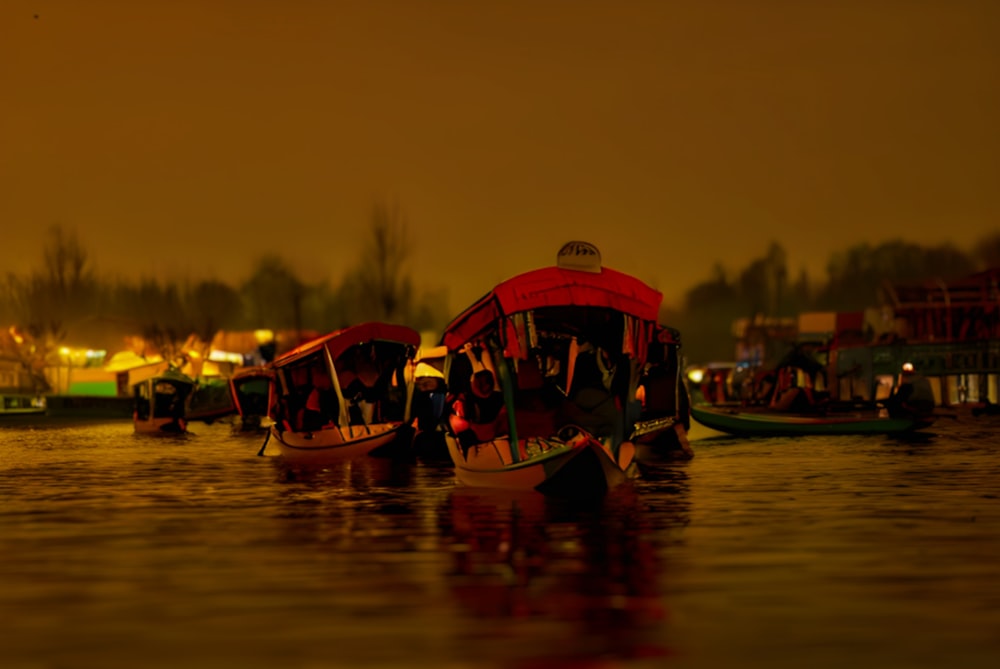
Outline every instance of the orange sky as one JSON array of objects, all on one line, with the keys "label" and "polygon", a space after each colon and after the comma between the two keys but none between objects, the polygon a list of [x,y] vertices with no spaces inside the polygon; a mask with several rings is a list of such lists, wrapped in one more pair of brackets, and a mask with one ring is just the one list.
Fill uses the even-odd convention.
[{"label": "orange sky", "polygon": [[45,230],[55,223],[76,231],[101,273],[243,280],[260,254],[277,252],[295,265],[304,279],[337,282],[366,235],[374,201],[396,201],[405,213],[414,247],[411,268],[419,286],[447,289],[455,311],[514,273],[553,263],[559,245],[574,238],[598,245],[607,265],[647,280],[674,302],[718,261],[733,270],[762,255],[772,239],[786,247],[793,272],[803,267],[820,278],[830,251],[899,237],[927,245],[951,241],[963,249],[1000,226],[1000,2],[989,0],[520,1],[150,0],[4,0],[0,10],[0,271],[22,272],[39,264]]}]

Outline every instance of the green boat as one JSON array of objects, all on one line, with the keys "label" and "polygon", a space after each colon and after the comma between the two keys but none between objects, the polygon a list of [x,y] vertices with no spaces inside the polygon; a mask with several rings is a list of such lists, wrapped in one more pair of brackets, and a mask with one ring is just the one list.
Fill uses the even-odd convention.
[{"label": "green boat", "polygon": [[915,418],[893,418],[881,415],[877,408],[850,409],[809,414],[784,412],[762,407],[747,407],[736,405],[697,404],[691,407],[692,418],[703,425],[720,432],[743,437],[771,436],[834,435],[885,435],[905,433],[926,428],[934,422],[934,416]]}]

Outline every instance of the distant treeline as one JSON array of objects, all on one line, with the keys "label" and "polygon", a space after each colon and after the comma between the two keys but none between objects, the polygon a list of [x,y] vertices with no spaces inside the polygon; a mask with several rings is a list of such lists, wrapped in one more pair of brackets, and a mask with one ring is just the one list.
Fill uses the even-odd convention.
[{"label": "distant treeline", "polygon": [[948,244],[929,248],[901,240],[890,241],[876,246],[864,243],[831,254],[827,262],[825,281],[811,282],[803,269],[794,275],[790,272],[785,251],[779,243],[772,243],[764,256],[751,262],[739,272],[728,272],[717,263],[711,277],[689,289],[678,312],[665,314],[663,320],[681,331],[684,352],[689,361],[730,360],[735,352],[732,325],[735,320],[761,314],[771,316],[791,316],[810,311],[857,311],[881,305],[882,288],[886,283],[899,284],[916,283],[936,279],[952,281],[989,268],[1000,267],[1000,229],[982,237],[968,253]]},{"label": "distant treeline", "polygon": [[[276,254],[259,257],[250,275],[237,286],[213,279],[177,283],[146,276],[135,281],[101,279],[77,234],[53,226],[42,249],[41,268],[21,276],[9,272],[0,286],[0,324],[15,325],[37,342],[40,355],[62,344],[87,345],[119,350],[125,335],[141,335],[158,347],[169,350],[193,334],[208,342],[217,331],[266,329],[326,332],[371,319],[408,325],[416,329],[440,331],[454,314],[448,313],[448,297],[443,291],[433,292],[415,287],[408,265],[411,249],[404,219],[396,206],[375,205],[369,235],[361,256],[339,285],[302,282],[293,267]],[[689,360],[730,359],[734,353],[733,320],[758,315],[789,316],[808,311],[855,311],[878,305],[884,282],[904,283],[938,279],[950,281],[1000,264],[1000,229],[982,238],[969,252],[948,244],[929,248],[900,240],[875,245],[861,244],[830,254],[825,281],[811,282],[803,269],[793,276],[783,247],[773,242],[765,255],[733,273],[716,263],[710,278],[688,289],[679,310],[669,308],[660,320],[681,331],[684,353]]]},{"label": "distant treeline", "polygon": [[50,229],[41,253],[41,267],[24,275],[8,273],[0,287],[0,325],[14,325],[31,337],[41,355],[59,345],[68,344],[121,350],[124,336],[140,335],[166,353],[194,334],[207,343],[218,330],[240,331],[261,329],[327,332],[355,323],[373,320],[407,324],[417,329],[438,329],[447,317],[445,295],[422,292],[414,285],[408,267],[410,251],[405,224],[397,208],[378,204],[374,209],[369,235],[361,256],[339,285],[304,282],[289,264],[276,254],[258,258],[250,275],[236,286],[217,280],[170,282],[147,276],[134,281],[102,279],[77,234],[57,226]]}]

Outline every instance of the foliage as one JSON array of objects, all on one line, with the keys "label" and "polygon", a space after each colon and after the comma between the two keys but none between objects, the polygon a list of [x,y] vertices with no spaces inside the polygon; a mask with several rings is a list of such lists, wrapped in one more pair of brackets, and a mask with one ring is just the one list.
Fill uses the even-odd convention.
[{"label": "foliage", "polygon": [[5,292],[9,302],[5,310],[9,312],[23,331],[31,337],[37,346],[37,355],[43,359],[66,339],[71,328],[90,317],[96,308],[99,291],[94,272],[90,269],[89,256],[78,240],[75,232],[68,232],[58,225],[49,229],[42,253],[42,270],[23,276],[7,275]]},{"label": "foliage", "polygon": [[1000,229],[980,239],[975,248],[974,255],[981,268],[1000,267]]},{"label": "foliage", "polygon": [[951,245],[943,245],[929,248],[899,240],[893,240],[874,247],[868,244],[856,245],[832,255],[827,266],[828,281],[818,294],[815,307],[822,310],[843,311],[859,310],[878,302],[880,289],[884,282],[901,283],[920,281],[932,277],[948,281],[974,272],[975,265],[971,257]]},{"label": "foliage", "polygon": [[418,298],[408,267],[413,248],[405,219],[398,206],[378,202],[373,210],[369,237],[363,249],[359,263],[347,274],[340,290],[340,300],[345,320],[350,323],[377,321],[405,324],[416,329],[438,329],[446,322],[447,316],[441,307],[446,303],[441,294],[425,293]]},{"label": "foliage", "polygon": [[[266,329],[326,332],[370,319],[405,324],[420,330],[440,330],[448,319],[446,290],[418,292],[409,267],[413,248],[400,207],[379,202],[373,207],[370,230],[356,265],[349,269],[340,285],[306,284],[276,252],[259,258],[248,278],[235,288],[221,281],[206,280],[180,285],[146,277],[136,281],[99,282],[87,252],[74,233],[55,226],[50,230],[42,251],[39,269],[22,276],[9,273],[0,284],[0,318],[31,336],[41,359],[65,340],[95,345],[138,333],[162,348],[167,357],[193,335],[206,342],[220,329]],[[853,311],[876,305],[884,281],[901,283],[938,278],[948,281],[988,267],[1000,267],[1000,230],[984,236],[968,254],[948,244],[928,248],[896,239],[879,245],[859,244],[830,254],[825,281],[812,283],[804,271],[790,272],[784,249],[776,242],[770,243],[763,256],[732,272],[716,262],[708,279],[690,287],[678,312],[663,315],[664,322],[682,331],[685,354],[691,360],[728,359],[734,354],[733,321],[758,315],[787,316],[806,311]]]},{"label": "foliage", "polygon": [[188,293],[185,300],[187,312],[192,319],[192,330],[203,342],[209,342],[220,329],[234,329],[241,326],[243,306],[240,294],[232,286],[216,280],[207,280],[195,284]]},{"label": "foliage", "polygon": [[686,292],[682,310],[665,321],[682,331],[686,356],[693,360],[730,359],[734,355],[736,339],[731,330],[732,323],[739,318],[751,318],[758,314],[770,316],[789,316],[808,311],[858,311],[878,304],[881,286],[886,282],[903,283],[938,278],[945,281],[956,279],[983,268],[1000,266],[1000,232],[986,237],[968,254],[949,244],[931,247],[895,240],[875,246],[863,243],[832,253],[827,264],[827,280],[814,286],[802,270],[793,283],[789,283],[784,250],[776,243],[772,243],[763,257],[752,261],[730,281],[720,264],[715,266],[709,279],[693,286]]},{"label": "foliage", "polygon": [[307,288],[285,261],[275,254],[270,254],[259,258],[251,275],[241,286],[240,291],[243,298],[248,321],[256,327],[267,327],[273,329],[290,329],[301,330],[303,326],[303,302],[307,292]]}]

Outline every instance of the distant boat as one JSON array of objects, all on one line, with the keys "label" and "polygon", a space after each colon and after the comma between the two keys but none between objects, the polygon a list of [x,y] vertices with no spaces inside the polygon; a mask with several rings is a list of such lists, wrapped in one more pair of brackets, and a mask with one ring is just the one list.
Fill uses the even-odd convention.
[{"label": "distant boat", "polygon": [[[650,439],[656,431],[682,429],[688,415],[678,402],[663,402],[673,410],[645,415],[636,397],[640,375],[660,328],[657,323],[662,294],[638,279],[603,266],[597,248],[585,242],[569,242],[559,250],[556,266],[527,272],[504,281],[454,319],[445,330],[442,342],[449,352],[448,387],[453,400],[448,411],[446,440],[458,480],[465,485],[537,491],[555,495],[600,495],[638,474],[632,435],[641,431]],[[677,370],[667,387],[678,387]]]},{"label": "distant boat", "polygon": [[272,389],[275,376],[274,369],[269,365],[258,365],[239,369],[228,380],[232,400],[240,419],[240,429],[248,431],[256,430],[270,425],[269,412],[273,399]]},{"label": "distant boat", "polygon": [[0,391],[0,416],[29,415],[45,414],[47,409],[46,397],[40,394]]},{"label": "distant boat", "polygon": [[296,460],[346,459],[367,456],[392,445],[405,443],[408,448],[411,434],[410,417],[413,383],[409,371],[421,340],[418,332],[406,326],[369,322],[345,328],[318,338],[282,355],[273,361],[275,397],[270,407],[271,428],[268,436],[277,442],[282,456]]},{"label": "distant boat", "polygon": [[195,381],[195,386],[191,393],[187,404],[186,415],[188,421],[198,421],[206,423],[211,423],[222,418],[236,414],[237,410],[231,391],[229,377],[198,377]]},{"label": "distant boat", "polygon": [[47,406],[46,398],[34,377],[26,366],[20,359],[5,357],[0,357],[0,416],[32,415],[45,414]]},{"label": "distant boat", "polygon": [[175,369],[170,368],[153,373],[132,385],[134,402],[133,419],[135,431],[139,433],[155,434],[162,433],[183,433],[187,431],[187,402],[196,385],[195,380]]},{"label": "distant boat", "polygon": [[691,408],[692,419],[707,427],[731,435],[747,437],[803,436],[812,435],[885,435],[906,433],[928,427],[934,423],[934,416],[916,418],[894,418],[881,415],[877,408],[862,408],[822,413],[794,413],[762,407],[747,407],[736,405],[693,404]]}]

